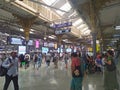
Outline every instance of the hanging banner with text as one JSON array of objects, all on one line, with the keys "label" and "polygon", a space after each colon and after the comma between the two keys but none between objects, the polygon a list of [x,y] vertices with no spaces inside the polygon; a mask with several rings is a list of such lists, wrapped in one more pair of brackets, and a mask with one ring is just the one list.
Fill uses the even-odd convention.
[{"label": "hanging banner with text", "polygon": [[62,34],[71,32],[71,28],[66,28],[68,29],[61,30],[57,30],[56,29],[55,34]]},{"label": "hanging banner with text", "polygon": [[65,22],[67,23],[55,24],[51,27],[56,28],[60,28],[72,26],[72,22]]}]

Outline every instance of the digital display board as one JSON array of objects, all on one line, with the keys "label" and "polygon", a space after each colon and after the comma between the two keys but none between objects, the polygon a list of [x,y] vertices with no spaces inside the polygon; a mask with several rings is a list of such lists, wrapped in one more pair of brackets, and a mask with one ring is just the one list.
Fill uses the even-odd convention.
[{"label": "digital display board", "polygon": [[51,42],[51,43],[48,44],[49,47],[54,47],[55,44]]},{"label": "digital display board", "polygon": [[46,47],[42,47],[42,53],[48,53],[49,49]]},{"label": "digital display board", "polygon": [[22,40],[19,38],[11,38],[10,40],[10,44],[18,44],[22,45]]},{"label": "digital display board", "polygon": [[35,40],[35,47],[38,48],[39,48],[39,44],[40,44],[39,40]]},{"label": "digital display board", "polygon": [[62,34],[71,32],[71,28],[66,28],[68,29],[61,30],[57,30],[56,29],[55,34]]},{"label": "digital display board", "polygon": [[72,49],[71,48],[67,48],[66,51],[67,52],[72,52]]},{"label": "digital display board", "polygon": [[65,27],[72,26],[72,22],[64,22],[66,23],[57,24],[53,25],[53,28],[61,28]]},{"label": "digital display board", "polygon": [[54,46],[55,49],[57,49],[57,43],[55,43]]},{"label": "digital display board", "polygon": [[18,54],[25,54],[26,52],[26,46],[18,46]]},{"label": "digital display board", "polygon": [[46,46],[47,48],[48,44],[47,42],[46,42],[44,42],[44,46]]},{"label": "digital display board", "polygon": [[33,40],[29,40],[28,45],[33,45]]}]

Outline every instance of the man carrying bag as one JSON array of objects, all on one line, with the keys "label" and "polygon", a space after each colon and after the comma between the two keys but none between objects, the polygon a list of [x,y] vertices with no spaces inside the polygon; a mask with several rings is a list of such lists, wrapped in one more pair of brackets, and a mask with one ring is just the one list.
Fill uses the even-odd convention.
[{"label": "man carrying bag", "polygon": [[2,65],[3,67],[8,69],[8,70],[5,76],[5,82],[3,90],[8,90],[8,87],[12,79],[14,86],[14,90],[19,90],[18,79],[18,59],[16,53],[17,52],[11,52],[11,53],[10,57],[5,60]]}]

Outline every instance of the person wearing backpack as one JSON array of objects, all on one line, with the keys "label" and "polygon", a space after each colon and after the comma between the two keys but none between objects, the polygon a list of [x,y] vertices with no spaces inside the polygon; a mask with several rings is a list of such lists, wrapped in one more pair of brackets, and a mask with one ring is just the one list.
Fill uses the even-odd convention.
[{"label": "person wearing backpack", "polygon": [[30,60],[30,55],[27,53],[26,53],[24,58],[25,64],[25,68],[26,70],[29,66]]},{"label": "person wearing backpack", "polygon": [[2,64],[3,67],[8,69],[8,70],[5,76],[5,82],[3,90],[8,90],[8,87],[11,81],[13,81],[14,86],[14,90],[19,90],[18,79],[18,60],[16,52],[11,52],[10,57],[7,58]]}]

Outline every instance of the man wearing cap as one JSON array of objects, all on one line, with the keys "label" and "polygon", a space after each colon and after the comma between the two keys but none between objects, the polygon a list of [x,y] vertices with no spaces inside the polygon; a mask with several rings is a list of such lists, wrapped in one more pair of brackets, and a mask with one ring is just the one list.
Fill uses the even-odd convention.
[{"label": "man wearing cap", "polygon": [[3,62],[2,66],[8,69],[8,71],[6,75],[5,76],[5,82],[3,90],[8,90],[8,87],[12,79],[14,86],[14,90],[19,90],[18,79],[18,60],[16,52],[11,52],[10,57],[9,57]]}]

